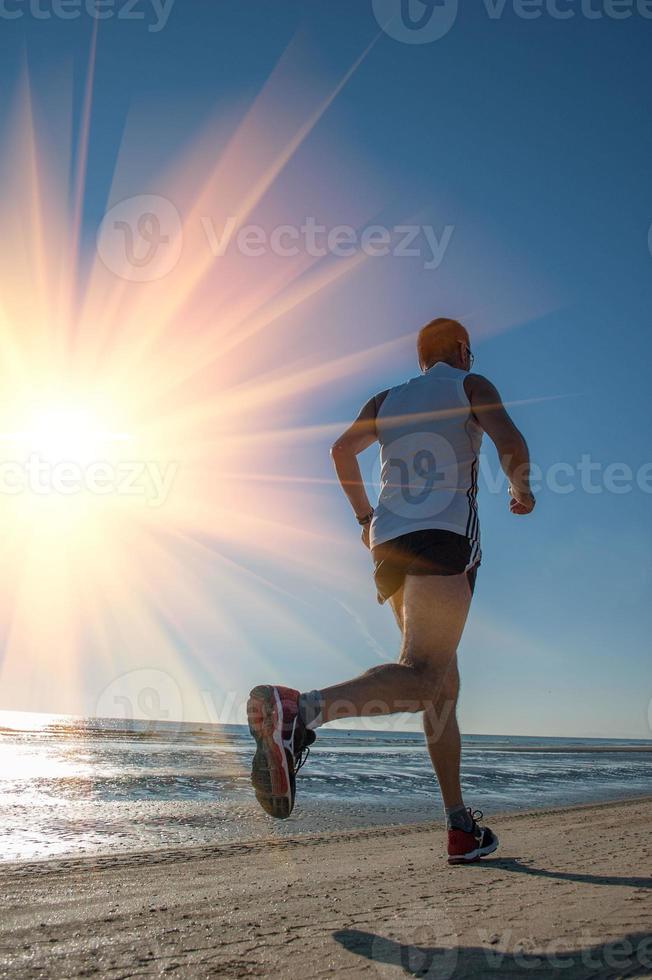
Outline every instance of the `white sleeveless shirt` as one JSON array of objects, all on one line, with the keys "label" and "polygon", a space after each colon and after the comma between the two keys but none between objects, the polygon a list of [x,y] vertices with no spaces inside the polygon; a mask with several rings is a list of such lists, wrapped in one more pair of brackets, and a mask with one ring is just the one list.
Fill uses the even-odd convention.
[{"label": "white sleeveless shirt", "polygon": [[380,448],[380,492],[370,531],[370,543],[372,547],[413,531],[432,529],[448,530],[466,537],[472,542],[470,568],[480,560],[480,536],[477,509],[477,485],[478,459],[483,433],[473,416],[464,387],[465,372],[438,361],[425,373],[376,396],[376,430]]}]

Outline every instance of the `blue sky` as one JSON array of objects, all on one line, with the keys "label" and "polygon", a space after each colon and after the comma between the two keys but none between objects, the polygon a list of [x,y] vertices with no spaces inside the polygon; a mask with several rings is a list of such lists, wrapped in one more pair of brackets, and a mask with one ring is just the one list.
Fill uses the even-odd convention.
[{"label": "blue sky", "polygon": [[[544,472],[559,461],[576,467],[585,456],[604,467],[623,462],[636,474],[650,459],[648,407],[652,262],[648,240],[652,211],[649,51],[652,21],[640,17],[588,19],[578,12],[572,19],[521,19],[510,4],[493,20],[483,4],[464,5],[447,35],[430,43],[406,44],[381,31],[370,1],[289,2],[177,0],[163,29],[152,32],[153,10],[143,3],[144,20],[106,19],[99,28],[84,232],[93,241],[126,125],[141,127],[140,152],[133,155],[132,184],[171,161],[212,117],[228,130],[257,95],[289,44],[297,55],[296,82],[307,90],[342,76],[370,44],[368,53],[280,176],[275,197],[281,217],[331,206],[341,220],[396,223],[411,220],[455,229],[440,268],[426,269],[421,258],[376,258],[322,292],[309,308],[288,317],[302,357],[331,355],[343,338],[357,347],[404,336],[435,315],[456,315],[470,326],[478,370],[495,381]],[[480,488],[484,557],[469,625],[462,644],[462,728],[469,732],[649,737],[652,540],[650,494],[634,483],[629,493],[587,492],[577,479],[571,494],[542,490],[532,519],[510,518],[504,497]],[[246,640],[228,680],[241,694],[259,680],[281,680],[303,689],[332,683],[396,653],[398,639],[390,614],[376,605],[365,552],[341,553],[358,584],[353,592],[313,581],[230,546],[229,558],[276,581],[284,594],[267,596],[299,624],[287,634],[233,596],[232,616]],[[22,17],[2,23],[0,74],[3,90],[15,81],[27,56],[34,91],[46,106],[56,95],[56,78],[73,69],[78,113],[92,20],[36,19],[25,4]],[[417,372],[408,341],[383,361],[286,403],[284,419],[289,426],[349,421],[368,396]],[[308,491],[315,520],[354,538],[357,527],[333,484],[316,484]],[[330,480],[329,437],[324,434],[278,465],[281,471]],[[81,667],[85,694],[78,703],[56,697],[51,710],[90,710],[97,686],[108,682],[88,655]],[[208,657],[185,664],[198,690],[224,697],[220,663]],[[186,715],[200,718],[207,699],[193,694]],[[123,666],[142,666],[141,654],[121,652]],[[495,452],[487,446],[487,466],[496,471]],[[311,633],[323,637],[323,647],[310,645]],[[261,677],[261,657],[274,677]],[[210,636],[193,637],[209,649]]]}]

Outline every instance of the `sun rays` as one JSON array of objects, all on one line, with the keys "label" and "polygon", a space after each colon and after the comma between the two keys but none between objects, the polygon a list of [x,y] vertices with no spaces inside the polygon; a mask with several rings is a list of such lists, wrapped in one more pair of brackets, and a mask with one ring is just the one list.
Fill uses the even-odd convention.
[{"label": "sun rays", "polygon": [[[384,363],[405,340],[376,343],[368,330],[342,343],[337,355],[314,335],[296,336],[296,313],[311,313],[325,291],[361,268],[365,255],[339,260],[270,254],[255,262],[234,250],[217,255],[205,224],[220,230],[229,219],[268,221],[284,204],[274,196],[275,182],[367,52],[339,78],[323,78],[297,92],[296,51],[290,48],[225,145],[216,150],[206,134],[198,136],[167,174],[153,175],[150,187],[130,188],[132,198],[165,201],[179,214],[179,226],[168,230],[150,209],[142,232],[157,231],[156,247],[180,235],[179,257],[161,277],[131,276],[126,234],[139,232],[138,224],[116,219],[106,233],[115,237],[111,254],[89,249],[83,211],[97,36],[93,35],[75,150],[63,161],[41,136],[40,112],[25,76],[6,132],[3,174],[10,183],[9,206],[0,248],[0,348],[4,378],[0,406],[0,462],[26,483],[19,493],[3,488],[2,619],[5,639],[0,680],[19,703],[52,701],[64,711],[84,686],[85,660],[94,659],[107,677],[134,662],[155,662],[183,684],[190,684],[194,661],[213,669],[223,691],[236,681],[237,671],[227,658],[208,664],[207,638],[214,651],[244,645],[236,608],[253,608],[275,631],[298,635],[318,649],[325,641],[298,622],[278,599],[275,577],[248,566],[258,564],[326,585],[345,587],[349,573],[323,557],[337,547],[344,553],[355,543],[340,541],[326,518],[315,524],[313,488],[326,482],[323,475],[295,465],[285,474],[278,464],[317,436],[326,446],[340,425],[335,419],[322,426],[304,425],[297,404],[319,389]],[[118,477],[138,465],[173,474],[162,498],[152,507],[151,494],[121,491]],[[130,186],[119,159],[106,211],[121,203],[115,189]],[[265,665],[265,653],[248,645],[248,655]],[[70,187],[61,179],[66,170],[72,174]],[[31,460],[39,473],[26,475]],[[370,218],[355,206],[356,219]]]}]

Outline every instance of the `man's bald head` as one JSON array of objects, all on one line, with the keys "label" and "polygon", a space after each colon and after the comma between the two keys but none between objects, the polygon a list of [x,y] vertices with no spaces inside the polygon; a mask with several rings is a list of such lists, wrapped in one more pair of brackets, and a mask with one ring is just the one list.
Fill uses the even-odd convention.
[{"label": "man's bald head", "polygon": [[437,318],[424,326],[419,332],[417,342],[417,349],[419,364],[422,370],[426,370],[438,361],[445,361],[459,367],[463,367],[464,355],[464,350],[470,350],[470,339],[466,328],[456,320],[445,318]]}]

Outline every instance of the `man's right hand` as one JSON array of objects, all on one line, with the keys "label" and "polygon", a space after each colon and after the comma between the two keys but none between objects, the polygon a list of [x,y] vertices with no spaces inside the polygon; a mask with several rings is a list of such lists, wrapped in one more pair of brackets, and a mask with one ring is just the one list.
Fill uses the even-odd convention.
[{"label": "man's right hand", "polygon": [[535,506],[536,502],[535,498],[531,492],[520,491],[510,485],[509,489],[510,499],[509,505],[511,513],[517,515],[526,515],[532,512]]}]

